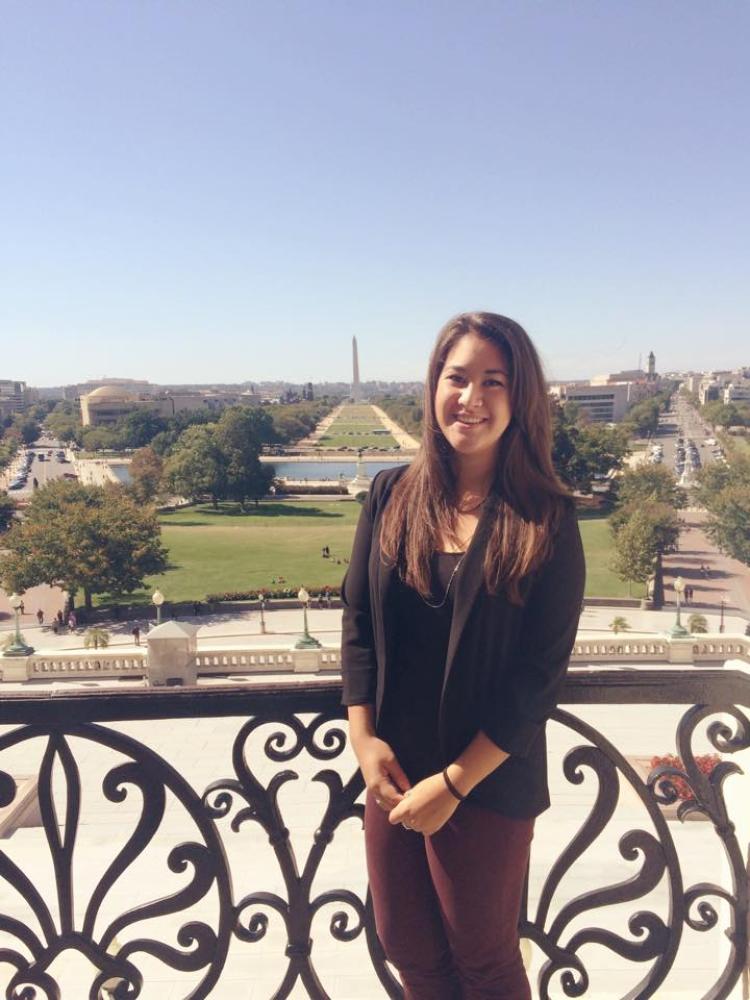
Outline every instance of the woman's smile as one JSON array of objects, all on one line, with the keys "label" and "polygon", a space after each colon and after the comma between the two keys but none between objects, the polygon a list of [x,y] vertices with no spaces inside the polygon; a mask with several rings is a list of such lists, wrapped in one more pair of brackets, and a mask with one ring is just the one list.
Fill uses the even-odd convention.
[{"label": "woman's smile", "polygon": [[487,462],[493,462],[497,446],[511,419],[509,363],[500,348],[494,343],[473,333],[468,333],[459,339],[448,353],[437,383],[434,406],[438,425],[448,443],[458,455],[477,457],[486,454]]}]

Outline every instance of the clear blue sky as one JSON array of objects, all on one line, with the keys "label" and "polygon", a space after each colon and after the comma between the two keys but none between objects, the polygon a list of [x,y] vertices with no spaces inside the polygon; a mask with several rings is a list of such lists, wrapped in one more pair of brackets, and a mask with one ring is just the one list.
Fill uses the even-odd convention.
[{"label": "clear blue sky", "polygon": [[351,335],[358,335],[362,378],[420,379],[437,328],[454,312],[481,307],[513,315],[533,333],[552,377],[579,377],[633,366],[653,348],[659,369],[724,367],[750,363],[750,143],[748,125],[750,6],[746,2],[504,0],[262,0],[3,0],[0,36],[0,375],[44,386],[106,375],[166,381],[349,379]]}]

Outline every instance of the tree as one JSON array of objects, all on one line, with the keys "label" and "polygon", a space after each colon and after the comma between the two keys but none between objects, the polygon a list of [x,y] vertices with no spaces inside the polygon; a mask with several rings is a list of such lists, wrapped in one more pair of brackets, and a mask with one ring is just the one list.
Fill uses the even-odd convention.
[{"label": "tree", "polygon": [[750,492],[745,485],[729,485],[719,492],[712,500],[709,509],[709,521],[706,527],[706,533],[722,552],[750,566]]},{"label": "tree", "polygon": [[707,509],[709,516],[705,531],[720,550],[750,566],[750,461],[740,458],[729,466],[717,462],[699,472],[696,493],[697,500]]},{"label": "tree", "polygon": [[13,522],[16,509],[16,501],[6,492],[0,492],[0,532],[6,531],[10,527]]},{"label": "tree", "polygon": [[701,411],[703,416],[706,421],[715,426],[720,426],[724,428],[741,424],[743,423],[742,414],[736,404],[732,403],[725,404],[721,401],[713,401],[704,405]]},{"label": "tree", "polygon": [[16,431],[24,445],[29,445],[36,441],[41,432],[40,424],[35,420],[23,414],[15,414],[11,429]]},{"label": "tree", "polygon": [[679,487],[676,478],[670,470],[661,465],[643,464],[635,468],[625,470],[619,479],[617,487],[618,500],[621,505],[629,505],[645,501],[654,501],[678,509],[685,508],[687,501],[686,492]]},{"label": "tree", "polygon": [[140,505],[119,486],[91,487],[58,479],[34,492],[23,521],[14,524],[3,539],[5,552],[0,558],[0,578],[5,588],[21,592],[40,584],[56,585],[67,591],[73,603],[79,590],[83,590],[86,607],[91,608],[93,595],[98,593],[127,594],[142,586],[146,575],[162,572],[166,567],[166,551],[161,544],[159,526],[154,510]]},{"label": "tree", "polygon": [[88,451],[116,450],[122,447],[122,443],[120,437],[115,428],[103,426],[90,426],[82,429],[79,435],[82,447]]},{"label": "tree", "polygon": [[261,463],[259,459],[262,445],[273,441],[275,437],[272,421],[265,411],[241,407],[233,407],[224,411],[216,426],[215,439],[224,459],[226,471],[226,498],[238,501],[244,511],[248,499],[257,500],[268,492],[274,476],[273,466]]},{"label": "tree", "polygon": [[142,503],[150,503],[155,499],[159,492],[163,478],[164,464],[160,456],[150,447],[144,447],[136,451],[133,455],[129,468],[131,480],[130,489],[134,497]]},{"label": "tree", "polygon": [[128,413],[117,421],[116,429],[122,447],[131,448],[140,448],[148,446],[156,435],[167,430],[168,426],[168,421],[158,413],[148,408],[143,408]]},{"label": "tree", "polygon": [[194,500],[209,496],[215,504],[226,496],[226,465],[225,458],[216,440],[215,425],[206,426],[190,426],[181,434],[175,447],[164,468],[164,480],[175,494]]},{"label": "tree", "polygon": [[660,407],[659,401],[655,398],[640,400],[629,409],[624,418],[626,423],[631,427],[633,432],[641,436],[652,434],[658,430]]},{"label": "tree", "polygon": [[614,536],[615,552],[612,566],[621,578],[628,581],[644,583],[653,575],[662,555],[676,550],[681,524],[676,512],[667,505],[652,501],[642,501],[620,508],[615,516],[610,519],[610,526]]},{"label": "tree", "polygon": [[48,433],[63,442],[70,442],[75,441],[80,444],[82,427],[81,422],[80,409],[72,400],[62,400],[56,404],[54,408],[44,420],[44,426]]},{"label": "tree", "polygon": [[577,406],[570,404],[561,406],[557,400],[550,399],[553,435],[552,457],[556,470],[562,479],[571,487],[586,492],[590,491],[593,480],[620,469],[628,452],[627,434],[622,427],[611,428],[601,423],[584,423],[584,418]]}]

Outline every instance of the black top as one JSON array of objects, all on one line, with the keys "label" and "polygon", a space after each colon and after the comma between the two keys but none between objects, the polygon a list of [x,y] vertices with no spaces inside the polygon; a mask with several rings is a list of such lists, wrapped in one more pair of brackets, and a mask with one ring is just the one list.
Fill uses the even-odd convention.
[{"label": "black top", "polygon": [[[511,817],[531,818],[549,807],[545,726],[562,693],[570,652],[574,644],[585,579],[583,552],[573,502],[561,498],[555,510],[552,549],[547,560],[521,582],[522,604],[513,604],[503,590],[492,594],[484,584],[484,559],[499,512],[500,498],[494,497],[483,507],[476,530],[451,587],[452,609],[438,716],[438,731],[442,760],[451,762],[464,751],[480,730],[511,756],[473,789],[471,799]],[[398,665],[398,645],[415,627],[398,630],[400,584],[396,567],[380,553],[380,528],[391,490],[406,470],[402,467],[377,473],[361,511],[343,587],[342,658],[343,700],[345,705],[372,704],[378,733],[386,706],[392,705],[391,687],[401,670]]]},{"label": "black top", "polygon": [[438,719],[453,608],[454,578],[464,554],[460,553],[436,553],[433,557],[431,595],[426,602],[417,591],[398,579],[392,596],[396,617],[396,628],[394,672],[378,727],[378,734],[390,744],[411,782],[415,783],[443,768],[439,738]]}]

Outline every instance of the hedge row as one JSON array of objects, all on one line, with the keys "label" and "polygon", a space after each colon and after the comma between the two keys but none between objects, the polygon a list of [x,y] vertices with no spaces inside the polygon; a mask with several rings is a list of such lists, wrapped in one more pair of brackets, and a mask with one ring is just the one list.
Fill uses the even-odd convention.
[{"label": "hedge row", "polygon": [[[264,588],[260,591],[231,591],[208,594],[205,600],[210,603],[241,601],[256,601],[260,599],[261,594],[267,599],[296,599],[299,588],[285,588]],[[305,588],[313,599],[326,592],[326,586],[316,586]],[[328,591],[333,598],[338,598],[341,590],[337,587],[328,587]]]}]

